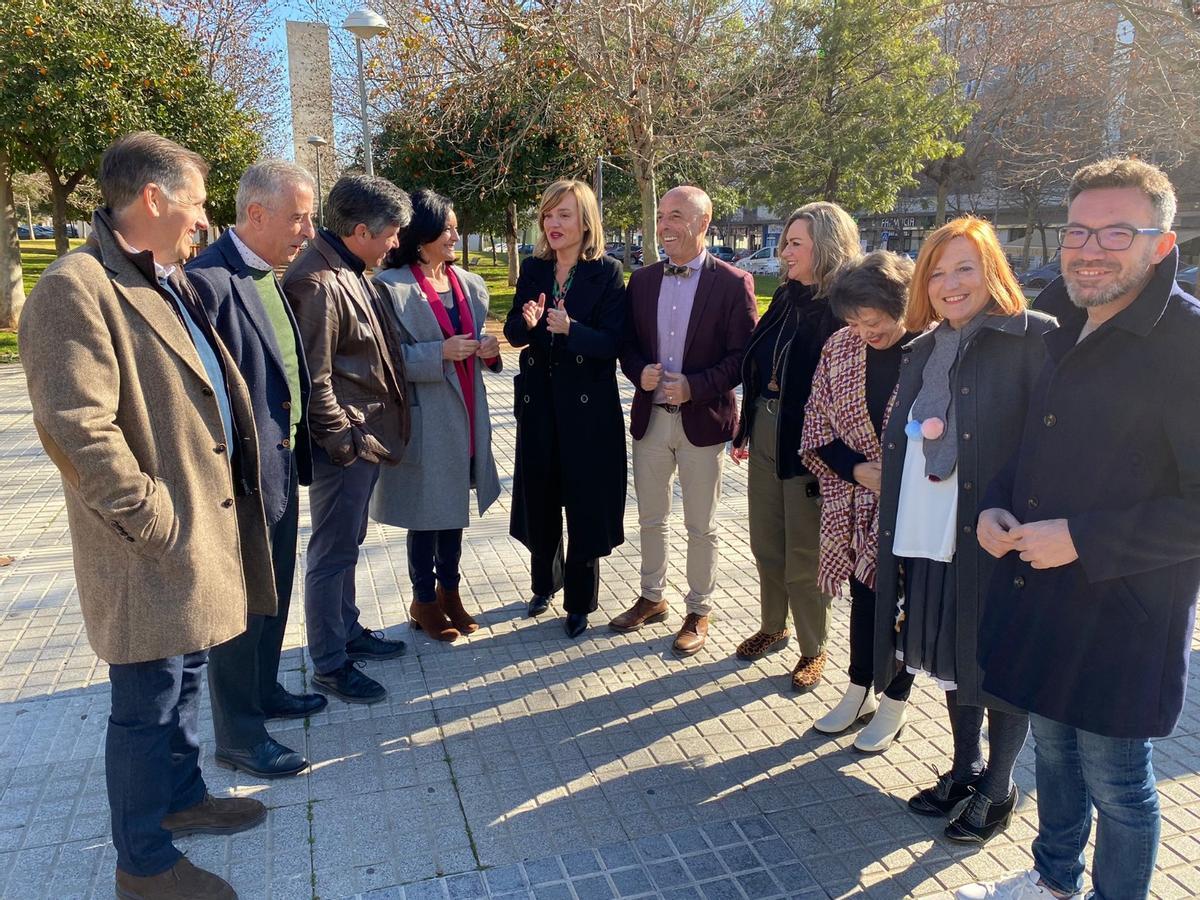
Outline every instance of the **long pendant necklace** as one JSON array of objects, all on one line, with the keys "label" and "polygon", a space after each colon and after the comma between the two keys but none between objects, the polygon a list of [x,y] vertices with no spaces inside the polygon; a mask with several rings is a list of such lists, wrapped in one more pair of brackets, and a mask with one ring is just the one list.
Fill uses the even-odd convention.
[{"label": "long pendant necklace", "polygon": [[782,324],[775,341],[772,358],[772,371],[767,387],[769,391],[778,393],[780,389],[778,378],[779,366],[794,337],[798,324],[798,310],[793,306],[792,315],[792,329],[787,341],[781,349],[780,345],[784,332],[787,331],[786,322]]}]

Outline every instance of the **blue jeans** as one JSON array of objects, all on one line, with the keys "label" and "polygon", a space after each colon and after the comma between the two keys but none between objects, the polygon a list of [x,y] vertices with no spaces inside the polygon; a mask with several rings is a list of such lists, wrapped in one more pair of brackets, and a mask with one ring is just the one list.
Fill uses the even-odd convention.
[{"label": "blue jeans", "polygon": [[1030,716],[1035,745],[1039,833],[1033,844],[1035,867],[1047,885],[1062,892],[1077,892],[1083,887],[1084,851],[1090,832],[1093,807],[1098,812],[1097,835],[1092,874],[1094,900],[1135,900],[1148,896],[1160,836],[1160,806],[1152,764],[1152,745],[1149,739],[1111,738],[1074,728],[1034,714]]},{"label": "blue jeans", "polygon": [[463,529],[449,529],[434,531],[409,529],[406,539],[409,574],[415,601],[423,603],[436,602],[436,587],[440,584],[444,590],[456,590],[460,582],[459,564],[461,559]]},{"label": "blue jeans", "polygon": [[107,729],[105,755],[106,779],[118,868],[131,875],[149,877],[171,869],[182,855],[173,845],[171,834],[159,825],[166,815],[195,805],[203,800],[207,790],[200,770],[197,725],[202,673],[207,657],[207,650],[180,656],[139,663],[110,665],[111,711]]},{"label": "blue jeans", "polygon": [[321,447],[313,447],[313,479],[309,492],[312,529],[307,551],[307,567],[305,577],[305,614],[309,651],[317,674],[326,674],[341,668],[347,661],[346,644],[363,633],[356,601],[355,576],[360,547],[367,533],[369,500],[379,473],[379,465],[359,458],[347,467],[335,465]]}]

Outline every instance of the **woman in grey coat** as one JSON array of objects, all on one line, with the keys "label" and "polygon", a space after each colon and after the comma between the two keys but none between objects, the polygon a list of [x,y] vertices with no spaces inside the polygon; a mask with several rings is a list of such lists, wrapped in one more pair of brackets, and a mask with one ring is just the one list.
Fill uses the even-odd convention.
[{"label": "woman in grey coat", "polygon": [[[877,572],[875,682],[882,691],[900,668],[931,674],[945,691],[954,745],[952,769],[909,800],[909,810],[921,815],[952,817],[944,834],[954,842],[982,844],[1009,825],[1018,796],[1011,775],[1028,730],[1028,716],[982,691],[977,655],[981,609],[996,560],[980,548],[974,532],[981,492],[1016,450],[1032,388],[1047,355],[1042,335],[1056,326],[1053,318],[1028,310],[990,223],[965,216],[946,224],[927,239],[918,257],[905,316],[908,330],[925,332],[905,346],[893,412],[884,431]],[[905,719],[904,704],[883,697],[870,727],[897,735]],[[988,722],[988,752],[985,766],[981,739],[985,710]]]},{"label": "woman in grey coat", "polygon": [[400,465],[382,472],[371,501],[370,514],[376,521],[408,529],[406,544],[413,601],[410,607],[410,623],[439,641],[452,641],[479,628],[464,608],[459,591],[462,532],[469,523],[470,491],[474,488],[480,516],[500,494],[499,478],[491,450],[490,420],[482,366],[498,373],[502,365],[497,338],[484,333],[489,297],[482,277],[453,267],[458,224],[450,201],[423,189],[412,194],[413,219],[375,281],[382,291],[403,356],[411,410],[411,437]]}]

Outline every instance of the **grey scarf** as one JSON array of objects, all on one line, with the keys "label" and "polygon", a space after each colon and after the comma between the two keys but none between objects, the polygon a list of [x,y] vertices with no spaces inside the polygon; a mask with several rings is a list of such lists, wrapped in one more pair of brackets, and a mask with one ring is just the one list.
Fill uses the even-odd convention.
[{"label": "grey scarf", "polygon": [[935,439],[923,438],[926,476],[935,481],[946,480],[955,469],[957,462],[957,437],[955,425],[955,405],[952,401],[952,371],[967,346],[983,325],[988,316],[988,310],[983,310],[959,330],[942,320],[933,333],[934,347],[923,369],[922,386],[912,408],[912,419],[920,423],[930,418],[942,419],[945,426],[941,436]]}]

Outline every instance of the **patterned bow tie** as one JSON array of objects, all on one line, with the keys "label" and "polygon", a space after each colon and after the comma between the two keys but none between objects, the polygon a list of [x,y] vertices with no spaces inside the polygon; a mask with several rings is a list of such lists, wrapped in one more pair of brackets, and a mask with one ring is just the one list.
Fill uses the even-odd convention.
[{"label": "patterned bow tie", "polygon": [[665,267],[665,274],[669,276],[675,276],[683,278],[688,278],[692,273],[692,269],[685,265],[675,265],[668,262]]}]

